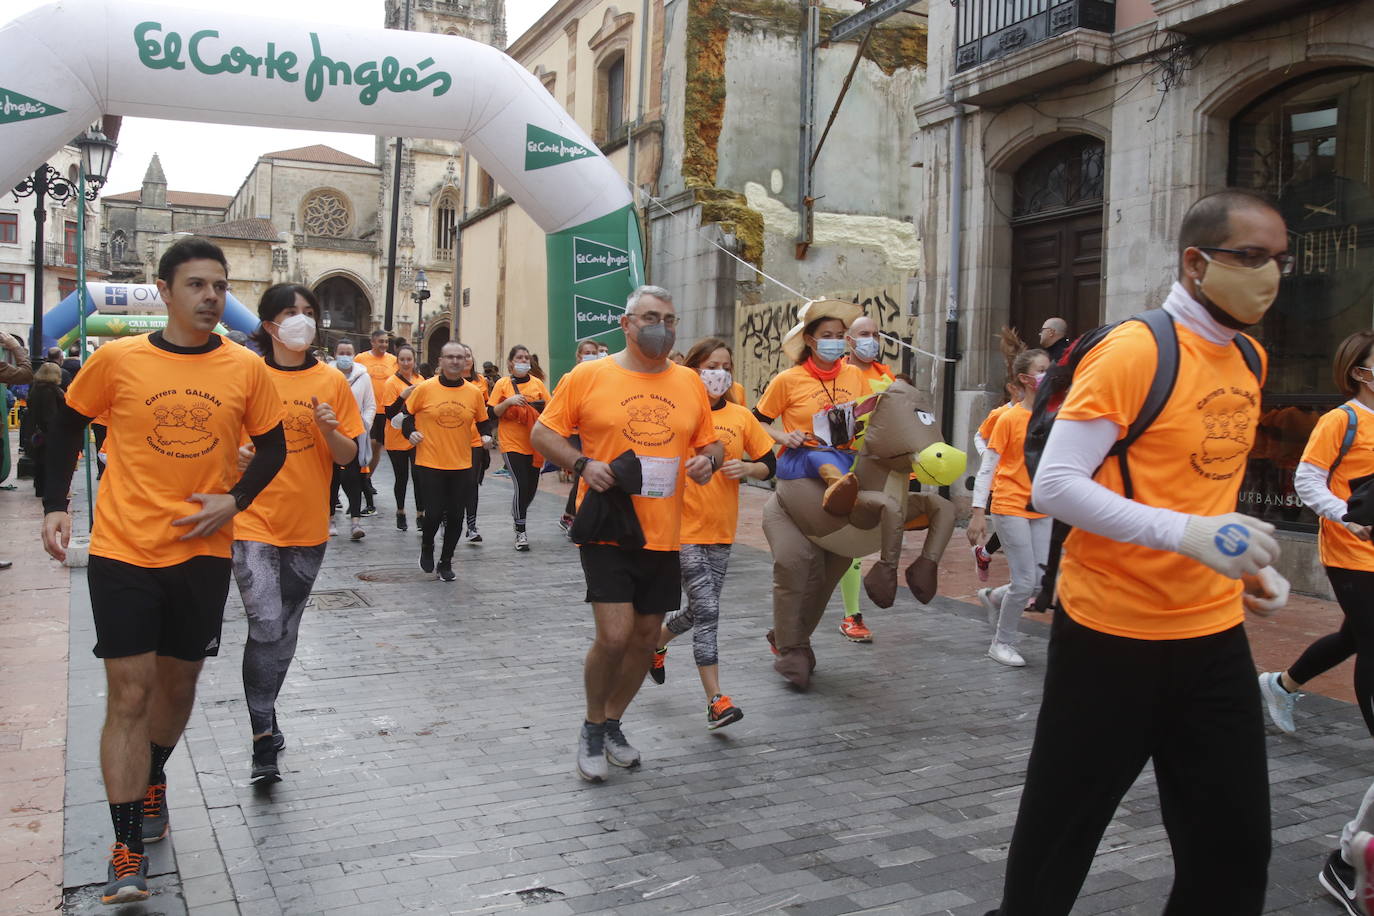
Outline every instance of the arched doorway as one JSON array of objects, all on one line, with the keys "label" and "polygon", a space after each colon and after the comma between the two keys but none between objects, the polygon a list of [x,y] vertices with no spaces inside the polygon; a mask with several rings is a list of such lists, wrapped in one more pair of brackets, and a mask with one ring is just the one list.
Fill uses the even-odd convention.
[{"label": "arched doorway", "polygon": [[371,329],[371,311],[367,295],[356,282],[346,276],[332,276],[318,283],[314,290],[320,301],[321,313],[320,325],[326,341],[331,348],[336,341],[347,339],[366,347],[366,338]]},{"label": "arched doorway", "polygon": [[451,338],[449,323],[445,320],[436,323],[426,334],[423,344],[424,361],[437,368],[441,349]]},{"label": "arched doorway", "polygon": [[1036,345],[1039,331],[1046,319],[1060,316],[1068,322],[1071,337],[1101,323],[1101,264],[1103,241],[1104,142],[1095,138],[1083,136],[1062,140],[1036,154],[1016,171],[1013,182],[1012,247],[1012,269],[1010,323],[1029,344]]}]

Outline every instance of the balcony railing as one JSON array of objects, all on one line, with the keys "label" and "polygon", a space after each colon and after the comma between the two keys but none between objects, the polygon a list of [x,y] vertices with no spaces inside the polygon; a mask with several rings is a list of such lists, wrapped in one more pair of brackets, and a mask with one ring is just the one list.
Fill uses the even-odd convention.
[{"label": "balcony railing", "polygon": [[955,72],[961,72],[1002,57],[1014,51],[1077,28],[1083,28],[1109,33],[1115,30],[1115,0],[1070,0],[1063,2],[1048,0],[958,0]]},{"label": "balcony railing", "polygon": [[[77,264],[77,249],[60,242],[56,243],[49,242],[45,244],[44,265],[51,267],[66,267],[75,268]],[[91,271],[109,272],[110,266],[109,251],[98,249],[87,249],[85,253],[86,269]]]}]

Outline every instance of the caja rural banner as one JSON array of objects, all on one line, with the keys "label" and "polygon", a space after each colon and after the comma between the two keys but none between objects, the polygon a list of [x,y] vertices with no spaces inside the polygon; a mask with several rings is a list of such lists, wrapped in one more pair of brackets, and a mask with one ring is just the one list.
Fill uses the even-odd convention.
[{"label": "caja rural banner", "polygon": [[0,28],[0,187],[11,187],[103,114],[459,141],[548,235],[549,326],[554,373],[568,367],[575,338],[577,294],[622,304],[637,273],[632,268],[569,284],[566,239],[581,237],[623,252],[639,251],[639,233],[626,183],[574,121],[527,70],[495,48],[460,37],[267,18],[110,0],[67,1],[38,8]]}]

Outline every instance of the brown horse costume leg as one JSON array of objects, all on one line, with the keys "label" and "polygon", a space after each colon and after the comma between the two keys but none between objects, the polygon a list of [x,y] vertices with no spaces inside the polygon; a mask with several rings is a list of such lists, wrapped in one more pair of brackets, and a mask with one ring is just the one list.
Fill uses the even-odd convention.
[{"label": "brown horse costume leg", "polygon": [[810,637],[818,625],[834,589],[852,561],[824,550],[805,537],[782,508],[774,494],[766,503],[763,513],[763,527],[774,557],[774,585],[773,596],[774,618],[773,641],[779,653],[774,668],[796,687],[805,690],[809,688],[815,657],[810,645]]},{"label": "brown horse costume leg", "polygon": [[951,502],[935,493],[925,491],[908,495],[907,522],[925,517],[926,537],[920,556],[905,570],[905,578],[909,588],[920,603],[927,604],[938,592],[938,562],[947,547],[954,530],[956,510]]}]

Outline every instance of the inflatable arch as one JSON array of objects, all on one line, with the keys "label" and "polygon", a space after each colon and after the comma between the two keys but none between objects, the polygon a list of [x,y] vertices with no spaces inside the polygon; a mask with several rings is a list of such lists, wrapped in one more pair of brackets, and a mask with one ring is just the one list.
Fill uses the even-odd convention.
[{"label": "inflatable arch", "polygon": [[615,334],[615,319],[630,288],[643,281],[640,232],[627,184],[578,125],[527,70],[496,48],[458,37],[287,20],[111,0],[68,0],[38,8],[0,28],[0,187],[11,187],[103,114],[459,141],[547,234],[550,363],[556,376],[571,367],[573,343],[581,337]]},{"label": "inflatable arch", "polygon": [[[93,337],[120,336],[144,333],[165,326],[165,316],[154,314],[99,314],[102,305],[137,309],[145,304],[159,303],[165,309],[155,284],[87,282],[87,335]],[[72,292],[44,315],[42,334],[44,346],[58,345],[65,348],[75,340],[79,320],[80,298],[77,292]],[[227,294],[222,321],[223,328],[252,333],[259,322],[256,313],[245,306],[231,292]]]}]

